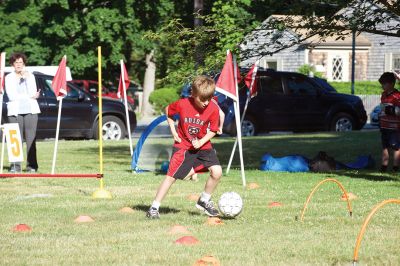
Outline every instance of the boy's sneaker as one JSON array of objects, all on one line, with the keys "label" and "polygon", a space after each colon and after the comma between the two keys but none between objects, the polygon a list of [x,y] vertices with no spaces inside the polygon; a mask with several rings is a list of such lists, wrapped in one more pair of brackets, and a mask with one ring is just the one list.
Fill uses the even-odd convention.
[{"label": "boy's sneaker", "polygon": [[150,207],[146,214],[146,217],[150,219],[159,219],[160,217],[159,210],[155,208],[151,207]]},{"label": "boy's sneaker", "polygon": [[203,210],[208,216],[213,217],[219,216],[219,214],[218,210],[214,207],[214,203],[211,200],[207,202],[201,201],[201,199],[200,199],[197,201],[196,208],[198,208],[199,210]]}]

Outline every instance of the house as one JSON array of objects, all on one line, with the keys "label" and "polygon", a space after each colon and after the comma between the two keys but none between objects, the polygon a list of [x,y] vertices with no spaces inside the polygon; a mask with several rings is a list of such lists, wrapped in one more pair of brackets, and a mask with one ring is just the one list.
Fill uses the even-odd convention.
[{"label": "house", "polygon": [[[268,27],[269,24],[283,17],[279,15],[272,15],[264,21],[260,27],[247,36],[241,46],[242,54],[242,58],[247,58],[241,62],[242,67],[249,66],[259,59],[261,67],[267,67],[282,71],[297,71],[299,67],[305,64],[311,65],[329,81],[351,81],[352,53],[352,35],[351,31],[341,39],[337,40],[337,36],[332,36],[323,38],[319,35],[315,35],[305,40],[301,41],[302,32],[299,29],[295,30],[287,29],[280,31]],[[400,38],[380,35],[362,32],[356,36],[355,45],[355,80],[377,80],[383,72],[387,71],[400,70]],[[398,25],[400,20],[395,19],[386,23]],[[301,23],[301,16],[289,16],[296,20]],[[270,55],[259,57],[260,51]],[[347,12],[343,10],[341,12]]]}]

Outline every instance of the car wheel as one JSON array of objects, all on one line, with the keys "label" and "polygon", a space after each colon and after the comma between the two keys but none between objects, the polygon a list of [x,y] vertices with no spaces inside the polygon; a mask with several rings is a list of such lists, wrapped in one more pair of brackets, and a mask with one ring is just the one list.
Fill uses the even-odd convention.
[{"label": "car wheel", "polygon": [[245,117],[243,121],[241,129],[242,131],[242,136],[255,136],[257,133],[257,129],[255,121],[252,117]]},{"label": "car wheel", "polygon": [[[103,140],[118,140],[123,139],[126,135],[126,129],[124,124],[122,120],[117,117],[113,116],[105,116],[104,118],[103,116],[102,127],[102,134]],[[94,138],[98,140],[98,129],[97,125],[95,127]]]},{"label": "car wheel", "polygon": [[348,131],[352,131],[354,127],[354,120],[352,116],[346,113],[337,113],[333,118],[331,122],[330,130],[333,131],[341,132]]}]

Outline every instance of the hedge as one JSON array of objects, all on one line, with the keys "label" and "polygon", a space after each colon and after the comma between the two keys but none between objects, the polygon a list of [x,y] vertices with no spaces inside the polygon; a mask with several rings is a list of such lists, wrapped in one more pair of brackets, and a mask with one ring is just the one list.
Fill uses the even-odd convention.
[{"label": "hedge", "polygon": [[[357,95],[379,95],[382,93],[382,89],[380,83],[377,81],[355,81],[354,86],[354,94]],[[347,94],[351,94],[351,82],[328,82],[338,91],[336,92]]]},{"label": "hedge", "polygon": [[152,104],[155,111],[160,114],[165,112],[164,111],[165,107],[169,104],[179,99],[180,97],[179,92],[180,94],[181,87],[167,87],[165,88],[161,88],[153,91],[150,96],[149,99],[150,103]]}]

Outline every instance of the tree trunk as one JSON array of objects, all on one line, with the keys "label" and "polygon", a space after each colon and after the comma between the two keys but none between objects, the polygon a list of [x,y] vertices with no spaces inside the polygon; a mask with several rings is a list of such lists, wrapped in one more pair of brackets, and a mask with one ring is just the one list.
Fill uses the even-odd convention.
[{"label": "tree trunk", "polygon": [[154,114],[154,110],[149,102],[149,98],[150,94],[154,91],[155,81],[155,76],[156,66],[154,60],[154,52],[153,50],[148,54],[146,56],[146,63],[147,67],[145,73],[143,88],[142,108],[141,113],[144,117],[153,115]]},{"label": "tree trunk", "polygon": [[[203,0],[194,0],[194,29],[195,31],[197,27],[199,27],[203,25],[203,19],[198,16],[203,14],[204,4]],[[195,48],[195,57],[196,67],[204,65],[204,61],[203,46],[202,44],[197,44]]]}]

